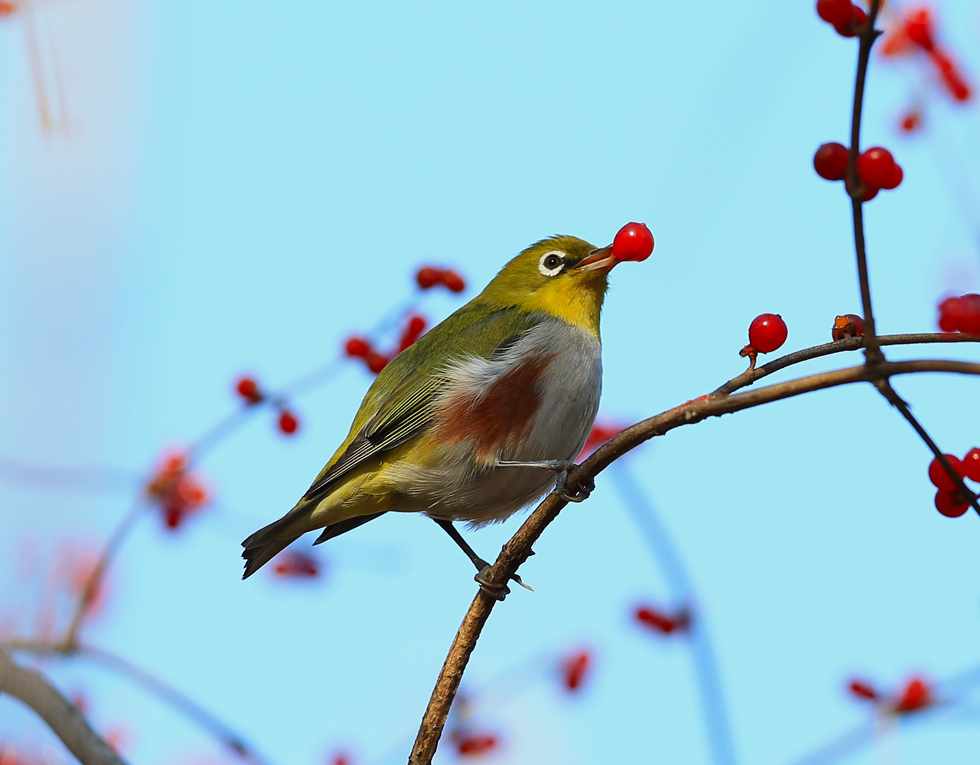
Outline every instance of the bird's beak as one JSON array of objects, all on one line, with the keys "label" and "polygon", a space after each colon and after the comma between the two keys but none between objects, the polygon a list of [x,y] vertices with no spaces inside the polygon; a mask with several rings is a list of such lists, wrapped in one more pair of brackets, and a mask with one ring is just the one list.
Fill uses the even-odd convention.
[{"label": "bird's beak", "polygon": [[612,244],[607,247],[596,249],[591,252],[574,267],[579,270],[584,271],[609,270],[620,261],[612,256]]}]

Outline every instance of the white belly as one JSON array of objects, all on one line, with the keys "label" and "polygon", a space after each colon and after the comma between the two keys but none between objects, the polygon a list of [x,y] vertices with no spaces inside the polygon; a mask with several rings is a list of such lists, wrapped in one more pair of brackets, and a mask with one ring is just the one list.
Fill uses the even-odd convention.
[{"label": "white belly", "polygon": [[[401,496],[392,510],[422,511],[436,518],[470,521],[474,526],[502,520],[550,491],[555,486],[556,474],[543,468],[497,467],[498,461],[574,460],[584,445],[598,410],[601,387],[600,341],[592,335],[561,320],[549,317],[520,337],[509,349],[489,360],[476,357],[456,361],[450,370],[452,381],[443,394],[437,409],[454,412],[454,420],[434,427],[433,438],[442,445],[428,465],[403,465],[395,477]],[[548,359],[532,376],[524,366],[529,358]],[[480,394],[504,391],[490,407]]]}]

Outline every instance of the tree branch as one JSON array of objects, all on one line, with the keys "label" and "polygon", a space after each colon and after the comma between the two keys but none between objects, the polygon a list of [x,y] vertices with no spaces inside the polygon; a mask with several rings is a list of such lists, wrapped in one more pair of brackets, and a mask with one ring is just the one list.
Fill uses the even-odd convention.
[{"label": "tree branch", "polygon": [[77,708],[40,674],[17,664],[4,649],[0,646],[0,692],[5,692],[18,699],[37,713],[77,759],[84,765],[125,765],[125,763],[89,725]]},{"label": "tree branch", "polygon": [[[863,365],[808,376],[732,395],[709,394],[690,401],[625,429],[598,449],[568,476],[568,486],[574,486],[592,479],[617,459],[646,441],[681,426],[815,391],[860,382],[873,382],[881,376],[934,372],[980,375],[980,363],[943,360],[913,360],[897,362],[882,362],[871,369]],[[481,589],[477,594],[462,622],[442,668],[425,713],[409,761],[409,765],[429,765],[434,755],[454,698],[470,656],[496,602]],[[546,497],[503,548],[494,565],[486,575],[490,583],[505,585],[532,553],[532,547],[546,527],[555,519],[567,502],[554,493]]]}]

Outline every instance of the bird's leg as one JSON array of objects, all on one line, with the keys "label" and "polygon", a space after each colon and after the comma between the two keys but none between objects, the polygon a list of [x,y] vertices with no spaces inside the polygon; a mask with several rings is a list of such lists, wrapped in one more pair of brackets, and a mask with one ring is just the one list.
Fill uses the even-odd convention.
[{"label": "bird's leg", "polygon": [[546,469],[556,472],[557,476],[555,492],[564,499],[571,502],[581,502],[587,498],[595,487],[594,482],[590,480],[586,483],[581,483],[573,489],[567,486],[568,473],[578,464],[571,460],[538,460],[536,461],[499,461],[497,465],[503,467],[532,467]]},{"label": "bird's leg", "polygon": [[[475,552],[453,525],[451,521],[440,519],[433,519],[438,525],[442,527],[453,540],[467,556],[475,566],[478,572],[474,578],[485,592],[498,600],[503,600],[510,591],[506,585],[500,585],[490,582],[487,575],[492,566]],[[519,575],[515,573],[510,578],[530,591],[532,588],[523,583]]]}]

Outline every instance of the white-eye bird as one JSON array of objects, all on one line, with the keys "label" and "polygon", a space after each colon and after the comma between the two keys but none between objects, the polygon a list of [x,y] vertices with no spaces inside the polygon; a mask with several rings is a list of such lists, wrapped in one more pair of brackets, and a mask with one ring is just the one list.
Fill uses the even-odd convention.
[{"label": "white-eye bird", "polygon": [[556,236],[533,244],[509,262],[481,293],[392,360],[371,385],[355,417],[350,432],[301,499],[285,516],[252,534],[243,542],[246,578],[305,532],[323,529],[315,543],[321,543],[388,512],[422,512],[441,524],[479,569],[478,582],[488,565],[465,543],[451,522],[468,521],[473,528],[503,520],[555,487],[554,471],[567,470],[584,445],[597,412],[601,392],[600,315],[610,270],[617,262],[611,246],[600,249],[572,236]]}]

